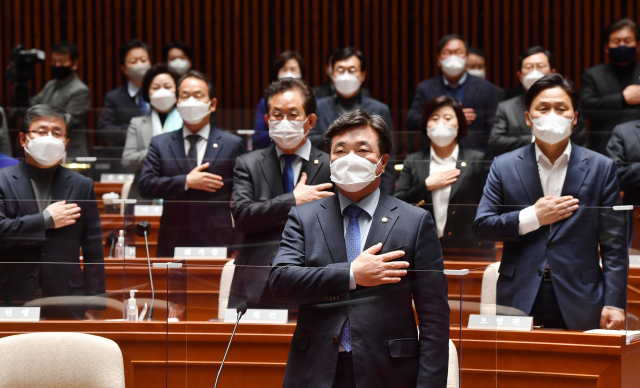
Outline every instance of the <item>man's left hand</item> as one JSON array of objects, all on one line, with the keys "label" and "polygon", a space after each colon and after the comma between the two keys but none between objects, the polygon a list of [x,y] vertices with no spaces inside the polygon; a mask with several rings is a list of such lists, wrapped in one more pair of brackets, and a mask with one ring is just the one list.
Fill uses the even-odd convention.
[{"label": "man's left hand", "polygon": [[619,310],[610,308],[608,307],[604,307],[601,314],[600,323],[600,328],[610,330],[614,329],[621,324],[625,322],[625,316],[624,312]]},{"label": "man's left hand", "polygon": [[470,124],[474,122],[477,117],[477,115],[472,108],[464,108],[462,109],[467,122],[467,124]]}]

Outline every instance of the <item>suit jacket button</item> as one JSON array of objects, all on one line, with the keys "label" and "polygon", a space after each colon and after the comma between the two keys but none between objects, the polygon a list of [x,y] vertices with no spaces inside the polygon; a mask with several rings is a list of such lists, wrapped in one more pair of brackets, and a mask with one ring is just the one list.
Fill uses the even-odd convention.
[{"label": "suit jacket button", "polygon": [[333,338],[333,342],[336,343],[338,343],[338,339],[337,336],[334,336]]},{"label": "suit jacket button", "polygon": [[451,214],[454,215],[456,213],[455,209],[454,212],[453,210]]},{"label": "suit jacket button", "polygon": [[35,277],[33,275],[30,279],[31,282],[34,282],[35,281]]},{"label": "suit jacket button", "polygon": [[552,245],[549,241],[547,244],[547,249],[551,250],[552,249]]},{"label": "suit jacket button", "polygon": [[452,235],[452,233],[450,230],[447,235],[450,236]]}]

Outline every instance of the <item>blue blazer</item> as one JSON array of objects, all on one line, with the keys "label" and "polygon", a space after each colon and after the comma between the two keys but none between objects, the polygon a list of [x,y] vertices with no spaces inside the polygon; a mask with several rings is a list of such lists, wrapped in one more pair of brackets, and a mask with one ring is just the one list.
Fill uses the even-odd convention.
[{"label": "blue blazer", "polygon": [[[324,149],[324,135],[332,123],[341,116],[339,112],[335,96],[330,96],[319,99],[316,110],[317,120],[316,124],[309,134],[309,139],[316,148]],[[366,96],[361,93],[361,108],[370,114],[376,114],[382,116],[393,136],[393,123],[389,107],[385,104],[372,98]],[[393,195],[395,188],[395,182],[396,174],[394,168],[396,163],[394,150],[392,149],[390,155],[389,163],[384,174],[382,176],[380,187],[382,191],[389,195]]]},{"label": "blue blazer", "polygon": [[105,95],[104,104],[100,118],[99,118],[97,127],[98,131],[96,134],[98,142],[110,143],[114,146],[124,146],[128,127],[132,118],[142,116],[142,109],[136,103],[135,98],[131,97],[128,91],[128,82],[125,83],[110,91]]},{"label": "blue blazer", "polygon": [[[306,203],[291,209],[270,277],[270,285],[273,297],[283,303],[300,304],[297,324],[291,343],[283,387],[330,387],[335,375],[339,347],[337,339],[347,316],[350,320],[355,383],[362,387],[445,387],[447,378],[449,323],[449,309],[442,254],[434,223],[429,212],[382,193],[367,237],[365,248],[382,242],[381,254],[396,250],[405,250],[405,256],[398,260],[410,262],[409,270],[399,283],[372,287],[358,286],[354,291],[349,291],[349,268],[344,237],[343,219],[340,209],[338,195]],[[420,335],[416,329],[416,321],[412,304],[412,294],[419,322]]]},{"label": "blue blazer", "polygon": [[244,142],[237,136],[228,133],[212,126],[202,163],[210,162],[210,167],[205,171],[223,177],[224,186],[214,193],[193,189],[185,190],[186,177],[191,170],[186,156],[182,129],[153,137],[140,175],[139,186],[141,195],[146,198],[160,198],[164,199],[157,249],[157,257],[173,257],[175,246],[229,246],[234,241],[230,205],[233,182],[233,171],[236,158],[245,152]]},{"label": "blue blazer", "polygon": [[[478,117],[468,128],[468,135],[460,141],[460,145],[480,151],[484,153],[487,149],[487,144],[493,125],[498,102],[494,85],[483,79],[468,74],[465,84],[463,98],[460,102],[463,108],[473,108]],[[445,85],[441,74],[430,79],[421,82],[418,86],[411,106],[406,119],[407,130],[418,131],[423,111],[428,102],[437,97],[445,95]]]},{"label": "blue blazer", "polygon": [[[598,329],[602,308],[606,305],[626,309],[626,291],[628,262],[626,213],[612,210],[612,206],[621,204],[615,162],[598,153],[572,144],[572,151],[561,196],[570,195],[580,200],[579,209],[568,218],[553,225],[552,232],[547,225],[525,235],[519,236],[519,214],[522,209],[534,204],[543,194],[535,156],[534,143],[494,158],[473,228],[478,238],[484,241],[504,241],[504,248],[497,288],[497,305],[519,309],[526,314],[530,313],[540,285],[542,273],[548,263],[559,305],[568,328],[574,330]],[[600,268],[598,247],[601,254],[603,269]]]}]

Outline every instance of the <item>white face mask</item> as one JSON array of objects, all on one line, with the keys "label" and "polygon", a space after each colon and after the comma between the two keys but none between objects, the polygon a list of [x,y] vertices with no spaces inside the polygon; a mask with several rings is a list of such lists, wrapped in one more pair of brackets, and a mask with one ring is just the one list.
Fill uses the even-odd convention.
[{"label": "white face mask", "polygon": [[293,72],[286,72],[278,75],[278,79],[290,78],[299,79],[301,78],[301,74]]},{"label": "white face mask", "polygon": [[542,141],[551,145],[555,144],[567,138],[571,135],[571,125],[574,118],[568,118],[556,115],[553,111],[545,116],[537,118],[531,118],[533,125],[533,130],[532,132],[534,136]]},{"label": "white face mask", "polygon": [[55,138],[51,136],[44,136],[31,139],[27,135],[28,146],[24,150],[38,163],[44,166],[52,166],[59,162],[64,157],[65,149],[65,143],[61,140]]},{"label": "white face mask", "polygon": [[185,74],[189,69],[190,65],[190,61],[180,58],[176,58],[168,63],[168,67],[173,70],[181,76]]},{"label": "white face mask", "polygon": [[177,104],[177,109],[181,116],[184,122],[191,124],[198,124],[206,117],[211,113],[210,108],[212,102],[204,103],[195,99],[194,97],[190,97],[189,99],[181,103]]},{"label": "white face mask", "polygon": [[443,60],[440,60],[443,72],[447,75],[452,77],[456,77],[460,75],[465,71],[467,58],[460,57],[456,55],[450,55],[449,57]]},{"label": "white face mask", "polygon": [[304,121],[293,121],[287,120],[273,121],[269,121],[269,135],[280,149],[292,149],[302,142],[305,137],[304,124],[307,122],[308,118]]},{"label": "white face mask", "polygon": [[356,192],[361,190],[367,186],[380,175],[376,175],[376,169],[382,158],[375,164],[362,157],[353,154],[349,154],[336,160],[330,164],[331,180],[341,189],[348,192]]},{"label": "white face mask", "polygon": [[151,66],[147,63],[140,63],[126,68],[126,69],[128,76],[135,82],[140,82],[142,81],[144,76]]},{"label": "white face mask", "polygon": [[359,89],[361,85],[361,79],[349,73],[345,73],[333,78],[335,88],[339,94],[350,96],[356,93]]},{"label": "white face mask", "polygon": [[432,127],[427,127],[427,135],[432,143],[440,147],[444,147],[450,145],[456,137],[458,133],[458,128],[442,124],[437,125]]},{"label": "white face mask", "polygon": [[486,79],[486,74],[485,70],[477,69],[471,69],[466,71],[471,75],[479,78]]},{"label": "white face mask", "polygon": [[157,90],[149,96],[150,104],[158,111],[163,112],[167,112],[173,107],[177,100],[175,92],[171,92],[170,90],[163,88]]},{"label": "white face mask", "polygon": [[527,90],[536,82],[536,81],[545,76],[546,75],[537,70],[534,70],[529,73],[523,77],[522,83],[526,91]]}]

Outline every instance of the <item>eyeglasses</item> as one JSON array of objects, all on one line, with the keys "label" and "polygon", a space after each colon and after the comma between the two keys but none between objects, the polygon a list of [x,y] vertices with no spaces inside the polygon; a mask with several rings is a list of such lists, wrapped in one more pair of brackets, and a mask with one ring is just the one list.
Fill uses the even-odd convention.
[{"label": "eyeglasses", "polygon": [[534,68],[540,71],[543,71],[549,68],[549,65],[543,63],[539,63],[537,64],[528,64],[524,66],[523,67],[522,69],[526,71],[532,71]]},{"label": "eyeglasses", "polygon": [[51,131],[43,129],[36,129],[38,130],[29,131],[29,133],[35,135],[35,137],[41,137],[48,136],[50,133],[52,137],[53,137],[61,140],[65,138],[67,134],[63,131],[58,129]]},{"label": "eyeglasses", "polygon": [[358,72],[358,69],[355,67],[346,68],[342,67],[338,67],[335,71],[338,75],[341,75],[347,72],[352,75]]},{"label": "eyeglasses", "polygon": [[270,120],[275,121],[287,120],[292,121],[301,121],[304,116],[303,114],[296,112],[292,112],[288,114],[284,114],[280,112],[274,112],[269,114],[269,116]]}]

